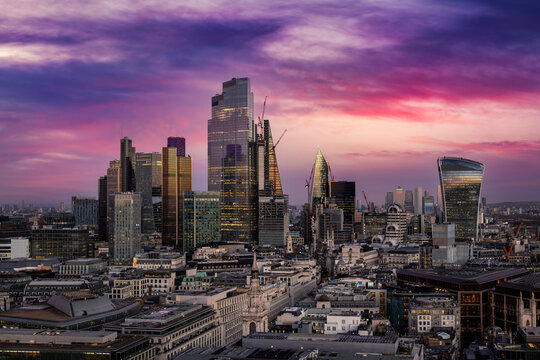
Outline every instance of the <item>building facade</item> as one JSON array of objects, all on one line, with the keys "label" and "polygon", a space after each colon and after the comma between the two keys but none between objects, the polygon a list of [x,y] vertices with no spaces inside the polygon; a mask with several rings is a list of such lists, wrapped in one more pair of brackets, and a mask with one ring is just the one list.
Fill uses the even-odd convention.
[{"label": "building facade", "polygon": [[109,257],[114,265],[131,265],[134,257],[140,251],[141,241],[141,208],[142,202],[140,193],[117,193],[113,195],[114,203],[114,225],[113,238],[109,245]]},{"label": "building facade", "polygon": [[456,238],[461,239],[477,239],[478,225],[478,216],[480,201],[480,195],[484,169],[484,165],[478,162],[462,158],[446,157],[438,158],[438,167],[441,186],[443,218],[445,222],[455,224]]},{"label": "building facade", "polygon": [[75,224],[78,226],[82,225],[97,226],[98,224],[98,200],[92,197],[88,197],[72,196],[71,206],[72,212],[75,218]]},{"label": "building facade", "polygon": [[43,259],[53,257],[59,257],[63,260],[67,260],[81,258],[89,258],[94,256],[94,248],[93,243],[90,238],[88,230],[84,229],[61,229],[45,228],[32,230],[31,235],[31,256],[34,258]]},{"label": "building facade", "polygon": [[318,149],[316,157],[314,171],[313,175],[312,192],[311,203],[312,207],[318,204],[325,203],[329,194],[328,183],[329,185],[329,168],[327,163],[321,150]]},{"label": "building facade", "polygon": [[193,251],[197,248],[221,241],[220,240],[220,201],[219,192],[193,191],[186,191],[184,194],[184,222],[183,226],[184,236],[184,251]]},{"label": "building facade", "polygon": [[153,207],[153,189],[157,188],[161,188],[162,178],[162,170],[161,153],[156,152],[152,153],[136,153],[136,168],[135,172],[136,186],[136,191],[141,194],[142,204],[142,233],[149,234],[157,231],[155,221]]}]

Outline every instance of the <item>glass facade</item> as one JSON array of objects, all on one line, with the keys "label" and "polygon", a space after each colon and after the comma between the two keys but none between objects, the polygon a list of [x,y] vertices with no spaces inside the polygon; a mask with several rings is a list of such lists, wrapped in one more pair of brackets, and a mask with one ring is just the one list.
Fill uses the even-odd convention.
[{"label": "glass facade", "polygon": [[98,223],[99,237],[101,241],[106,241],[107,237],[107,176],[102,176],[104,177],[100,177],[98,184]]},{"label": "glass facade", "polygon": [[98,202],[95,198],[89,197],[83,197],[73,196],[71,206],[72,212],[75,218],[75,223],[77,226],[81,225],[98,226]]},{"label": "glass facade", "polygon": [[168,137],[167,142],[167,147],[172,147],[177,148],[177,156],[180,156],[185,157],[185,153],[186,147],[185,142],[185,138],[181,137]]},{"label": "glass facade", "polygon": [[462,158],[444,157],[438,159],[438,165],[441,188],[444,218],[445,222],[455,224],[455,234],[457,239],[477,239],[478,215],[480,195],[484,169],[484,165],[478,162]]},{"label": "glass facade", "polygon": [[108,241],[111,241],[113,235],[114,211],[114,201],[113,194],[121,191],[121,165],[119,160],[110,161],[109,169],[107,169],[107,184],[106,182],[107,190],[107,233]]},{"label": "glass facade", "polygon": [[316,157],[315,168],[313,177],[312,190],[312,206],[320,203],[324,203],[328,194],[328,190],[329,170],[328,165],[320,149],[319,148]]},{"label": "glass facade", "polygon": [[343,210],[343,218],[344,224],[352,225],[354,223],[355,205],[355,189],[356,185],[355,182],[347,181],[330,181],[330,191],[331,201],[336,204],[339,209]]},{"label": "glass facade", "polygon": [[154,220],[152,196],[153,190],[155,188],[161,187],[162,176],[161,171],[162,164],[161,159],[161,153],[136,153],[136,190],[142,195],[142,233],[152,233],[156,231],[156,226]]},{"label": "glass facade", "polygon": [[264,167],[265,181],[264,188],[270,190],[273,194],[278,195],[283,195],[283,191],[275,152],[273,139],[269,120],[264,120],[264,134],[265,148]]},{"label": "glass facade", "polygon": [[219,192],[187,191],[184,194],[184,224],[183,228],[184,234],[184,251],[191,251],[197,248],[207,245],[211,243],[220,241],[220,208],[219,204],[220,196]]},{"label": "glass facade", "polygon": [[162,244],[166,246],[172,246],[183,251],[183,192],[192,190],[192,161],[191,157],[187,157],[177,156],[177,148],[173,147],[164,147],[162,153],[162,225],[163,229],[162,238]]},{"label": "glass facade", "polygon": [[33,258],[42,259],[53,257],[60,257],[63,261],[72,259],[93,257],[94,253],[93,243],[90,238],[88,230],[80,229],[37,229],[31,231],[31,255]]},{"label": "glass facade", "polygon": [[135,191],[135,170],[136,162],[135,164],[136,149],[132,145],[132,140],[126,137],[121,140],[120,152],[121,156],[120,160],[121,168],[121,192]]},{"label": "glass facade", "polygon": [[248,78],[234,78],[223,84],[223,92],[212,98],[212,117],[208,122],[208,191],[220,191],[221,231],[221,240],[226,242],[257,243],[257,189],[256,166],[256,130],[253,119],[253,95]]}]

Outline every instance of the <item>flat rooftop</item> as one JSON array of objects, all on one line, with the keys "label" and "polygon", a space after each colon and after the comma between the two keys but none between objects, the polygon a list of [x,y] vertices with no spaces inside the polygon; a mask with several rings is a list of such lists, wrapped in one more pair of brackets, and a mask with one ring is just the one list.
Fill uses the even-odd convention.
[{"label": "flat rooftop", "polygon": [[385,336],[370,336],[348,335],[336,334],[338,335],[318,334],[310,334],[288,333],[254,333],[246,337],[253,339],[278,340],[303,341],[341,342],[368,343],[388,344],[395,343],[398,339],[396,334],[392,332],[388,332]]},{"label": "flat rooftop", "polygon": [[398,276],[403,275],[411,276],[446,282],[459,284],[464,283],[487,283],[509,277],[513,277],[527,274],[528,270],[520,268],[504,268],[466,267],[468,268],[456,269],[402,269],[398,270]]}]

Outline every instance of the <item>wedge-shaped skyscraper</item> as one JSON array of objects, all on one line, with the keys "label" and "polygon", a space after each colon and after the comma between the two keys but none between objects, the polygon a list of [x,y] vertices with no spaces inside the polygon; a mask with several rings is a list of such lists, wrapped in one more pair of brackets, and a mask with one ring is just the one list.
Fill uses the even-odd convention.
[{"label": "wedge-shaped skyscraper", "polygon": [[477,239],[478,217],[479,205],[481,188],[484,170],[484,165],[475,161],[462,158],[448,157],[443,157],[438,159],[438,167],[441,186],[442,200],[442,208],[445,222],[455,224],[455,237],[459,239]]}]

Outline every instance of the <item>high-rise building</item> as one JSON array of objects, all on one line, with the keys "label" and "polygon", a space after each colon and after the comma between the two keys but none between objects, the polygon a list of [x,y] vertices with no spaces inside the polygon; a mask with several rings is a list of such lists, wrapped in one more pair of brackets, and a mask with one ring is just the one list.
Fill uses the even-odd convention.
[{"label": "high-rise building", "polygon": [[387,208],[392,204],[394,203],[394,193],[391,191],[386,193],[385,203],[385,207]]},{"label": "high-rise building", "polygon": [[42,218],[42,225],[51,228],[55,229],[72,228],[76,226],[75,220],[75,216],[71,213],[45,213]]},{"label": "high-rise building", "polygon": [[356,183],[353,181],[330,181],[330,201],[336,204],[339,209],[343,210],[343,218],[344,224],[349,225],[354,225],[355,201],[355,193]]},{"label": "high-rise building", "polygon": [[168,137],[167,142],[167,147],[172,147],[177,149],[177,156],[186,157],[185,153],[186,147],[185,142],[185,138],[181,137]]},{"label": "high-rise building", "polygon": [[398,187],[395,191],[395,203],[399,204],[402,207],[404,207],[404,193],[402,188],[400,187]]},{"label": "high-rise building", "polygon": [[269,120],[264,120],[264,126],[262,136],[257,143],[258,195],[258,241],[259,245],[281,246],[285,245],[289,222],[288,200],[288,196],[283,194],[276,154]]},{"label": "high-rise building", "polygon": [[136,149],[132,145],[132,140],[127,137],[121,138],[120,147],[120,155],[121,175],[121,191],[124,192],[135,191],[135,183]]},{"label": "high-rise building", "polygon": [[192,161],[191,157],[177,156],[178,150],[176,147],[164,147],[162,150],[162,225],[163,229],[162,238],[162,245],[171,246],[184,251],[183,236],[183,225],[184,217],[183,213],[184,205],[184,191],[192,191]]},{"label": "high-rise building", "polygon": [[136,191],[140,193],[142,198],[142,232],[148,234],[156,231],[152,199],[153,189],[161,187],[162,179],[162,169],[161,153],[156,152],[152,153],[136,153],[136,164],[135,177]]},{"label": "high-rise building", "polygon": [[98,226],[98,200],[92,197],[87,197],[73,196],[71,206],[72,212],[75,218],[75,223],[77,226],[81,225]]},{"label": "high-rise building", "polygon": [[406,190],[405,193],[404,207],[406,212],[410,213],[414,213],[414,207],[413,192],[410,190]]},{"label": "high-rise building", "polygon": [[133,257],[140,251],[141,245],[141,210],[142,202],[140,193],[116,193],[112,196],[114,203],[114,220],[113,237],[109,244],[109,257],[114,265],[129,265],[133,263]]},{"label": "high-rise building", "polygon": [[101,241],[107,240],[107,176],[101,176],[98,181],[98,227],[99,237]]},{"label": "high-rise building", "polygon": [[183,198],[184,204],[184,218],[183,231],[184,251],[192,251],[197,248],[220,241],[220,219],[219,192],[191,191],[186,191]]},{"label": "high-rise building", "polygon": [[318,149],[316,157],[315,166],[313,177],[312,190],[312,196],[311,205],[314,206],[317,204],[326,202],[329,191],[328,187],[329,175],[329,168],[327,163],[320,149]]},{"label": "high-rise building", "polygon": [[387,240],[391,240],[397,243],[404,241],[407,234],[407,214],[399,204],[394,204],[387,210],[387,221],[385,231],[385,236]]},{"label": "high-rise building", "polygon": [[256,128],[253,119],[253,95],[248,78],[235,78],[223,83],[223,92],[212,97],[212,117],[208,122],[208,191],[220,191],[220,197],[221,241],[257,244],[257,173],[256,168],[257,160],[256,156],[257,148]]},{"label": "high-rise building", "polygon": [[109,168],[107,170],[107,235],[108,241],[111,241],[113,235],[114,217],[114,200],[113,195],[116,193],[121,191],[121,173],[122,171],[121,166],[121,162],[118,160],[114,160],[110,162]]},{"label": "high-rise building", "polygon": [[480,195],[484,169],[484,165],[478,162],[462,158],[448,157],[443,157],[438,159],[438,165],[442,196],[442,208],[444,216],[444,222],[455,224],[455,235],[457,239],[477,239],[478,219],[478,215],[480,200]]},{"label": "high-rise building", "polygon": [[435,213],[435,210],[434,197],[430,195],[424,197],[424,203],[423,210],[425,215],[431,215]]},{"label": "high-rise building", "polygon": [[152,187],[152,202],[153,214],[155,230],[156,232],[161,233],[163,232],[163,227],[162,218],[163,214],[162,207],[162,187],[161,186],[157,187]]},{"label": "high-rise building", "polygon": [[442,196],[441,185],[438,185],[437,188],[437,206],[440,208],[442,208]]},{"label": "high-rise building", "polygon": [[414,191],[414,214],[417,215],[423,214],[423,194],[422,187],[416,187]]}]

